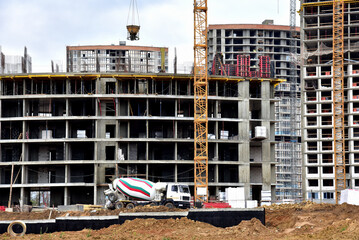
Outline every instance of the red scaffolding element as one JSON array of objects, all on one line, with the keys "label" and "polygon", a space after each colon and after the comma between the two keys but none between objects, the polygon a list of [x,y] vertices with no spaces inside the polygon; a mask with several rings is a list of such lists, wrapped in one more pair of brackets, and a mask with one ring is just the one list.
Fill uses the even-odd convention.
[{"label": "red scaffolding element", "polygon": [[[227,76],[236,76],[236,71],[237,65],[235,64],[224,64],[224,69],[226,73]],[[222,71],[222,75],[226,75],[223,73]]]},{"label": "red scaffolding element", "polygon": [[238,55],[237,58],[238,72],[238,76],[245,77],[250,77],[250,56],[244,55]]},{"label": "red scaffolding element", "polygon": [[270,57],[268,56],[260,56],[259,59],[259,77],[265,78],[269,78],[270,76]]},{"label": "red scaffolding element", "polygon": [[236,64],[222,64],[223,58],[223,54],[217,53],[214,57],[212,67],[212,75],[233,76],[245,77],[260,78],[270,78],[270,56],[259,56],[259,70],[257,70],[253,67],[251,71],[251,59],[249,55],[237,55],[237,60]]}]

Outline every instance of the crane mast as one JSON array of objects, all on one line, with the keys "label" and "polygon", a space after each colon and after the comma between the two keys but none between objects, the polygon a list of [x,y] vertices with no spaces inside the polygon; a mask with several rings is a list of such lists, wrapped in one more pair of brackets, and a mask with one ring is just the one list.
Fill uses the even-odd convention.
[{"label": "crane mast", "polygon": [[334,134],[334,152],[335,174],[335,181],[336,203],[338,204],[340,198],[341,190],[346,189],[345,162],[345,142],[344,119],[344,0],[334,0],[333,3],[333,102]]},{"label": "crane mast", "polygon": [[207,35],[208,31],[207,24],[207,0],[194,0],[194,77],[194,202],[208,202],[208,117],[207,113],[208,103],[208,92],[207,88],[208,86],[207,53]]},{"label": "crane mast", "polygon": [[290,152],[291,160],[291,186],[292,194],[294,195],[298,188],[298,183],[296,175],[296,165],[298,160],[296,151],[297,141],[297,130],[298,132],[297,116],[297,69],[295,56],[297,55],[297,44],[295,39],[296,31],[296,0],[290,0],[290,37],[291,35],[290,44],[290,74],[289,78],[290,90],[290,118],[291,136],[290,134],[291,146]]}]

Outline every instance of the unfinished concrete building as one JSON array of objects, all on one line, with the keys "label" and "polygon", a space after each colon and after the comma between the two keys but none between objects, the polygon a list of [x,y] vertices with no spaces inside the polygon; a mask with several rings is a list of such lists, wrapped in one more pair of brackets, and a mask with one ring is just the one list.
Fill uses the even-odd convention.
[{"label": "unfinished concrete building", "polygon": [[[302,0],[302,7],[301,22],[302,58],[304,62],[302,68],[302,97],[303,101],[302,116],[303,148],[303,184],[303,189],[306,199],[321,202],[335,203],[335,179],[334,162],[333,109],[333,69],[332,65],[333,39],[333,5],[326,1]],[[345,156],[347,188],[359,188],[359,70],[359,2],[350,1],[345,4],[344,41],[344,65],[344,86],[345,98],[344,102],[345,110]]]},{"label": "unfinished concrete building", "polygon": [[[1,131],[0,150],[0,205],[7,205],[13,164],[13,201],[23,203],[40,202],[44,205],[83,204],[103,204],[105,201],[103,192],[115,175],[117,163],[120,176],[135,176],[155,181],[183,182],[189,184],[193,195],[194,172],[193,107],[193,76],[163,74],[157,75],[135,74],[73,74],[0,75],[0,127]],[[246,198],[260,201],[262,190],[271,193],[271,199],[275,201],[275,142],[274,85],[282,81],[277,79],[256,79],[248,80],[235,77],[222,78],[212,76],[209,80],[209,183],[210,199],[215,198],[228,187],[245,187]],[[33,196],[45,196],[36,202]]]},{"label": "unfinished concrete building", "polygon": [[[224,67],[235,64],[240,67],[236,75],[240,75],[243,67],[240,66],[244,60],[248,62],[248,75],[254,76],[255,71],[261,68],[261,56],[269,56],[271,63],[271,77],[276,77],[289,80],[290,72],[290,46],[291,34],[289,26],[274,25],[272,20],[266,20],[261,24],[227,24],[209,25],[208,57],[209,61],[209,70],[215,67],[213,60],[217,53],[221,54]],[[296,132],[294,137],[296,141],[294,150],[296,157],[293,162],[291,141],[293,141],[290,120],[290,83],[284,82],[277,86],[275,96],[280,100],[275,103],[276,109],[275,139],[279,142],[276,145],[276,158],[277,164],[276,168],[277,184],[276,192],[277,200],[283,200],[288,199],[299,200],[302,198],[301,189],[301,182],[302,178],[301,171],[301,155],[300,112],[300,71],[298,67],[298,71],[296,76],[297,84],[296,92],[298,97],[297,101],[296,120]],[[297,53],[300,54],[299,28],[296,28],[298,37],[295,40],[297,44]]]},{"label": "unfinished concrete building", "polygon": [[31,73],[32,71],[32,60],[31,56],[27,54],[27,49],[25,46],[24,51],[24,56],[7,55],[2,52],[1,45],[0,47],[0,74],[6,74],[27,73]]},{"label": "unfinished concrete building", "polygon": [[67,46],[67,72],[118,72],[141,73],[151,73],[168,72],[168,48],[140,46],[127,46],[125,41],[120,43],[120,45],[105,45],[83,46]]}]

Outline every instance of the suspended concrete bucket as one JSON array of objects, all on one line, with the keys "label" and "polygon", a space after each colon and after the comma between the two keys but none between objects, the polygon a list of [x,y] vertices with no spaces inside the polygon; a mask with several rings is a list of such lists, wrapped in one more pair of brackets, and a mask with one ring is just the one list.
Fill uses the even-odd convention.
[{"label": "suspended concrete bucket", "polygon": [[137,40],[139,40],[139,32],[140,26],[136,25],[127,25],[128,35],[127,39],[132,41]]}]

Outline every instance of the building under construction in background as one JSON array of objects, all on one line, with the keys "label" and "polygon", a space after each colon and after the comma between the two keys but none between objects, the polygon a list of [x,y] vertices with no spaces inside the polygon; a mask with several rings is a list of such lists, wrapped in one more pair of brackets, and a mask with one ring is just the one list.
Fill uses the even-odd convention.
[{"label": "building under construction in background", "polygon": [[[105,201],[103,192],[116,174],[116,163],[119,176],[130,176],[143,178],[155,181],[181,182],[189,184],[193,194],[194,174],[194,116],[193,75],[104,73],[66,73],[68,74],[0,75],[0,104],[1,108],[0,125],[1,134],[0,147],[0,205],[6,205],[12,180],[12,201],[26,204],[34,201],[33,196],[47,196],[40,201],[42,205],[53,206],[82,203],[87,204],[103,204]],[[210,199],[214,199],[228,187],[245,187],[246,200],[274,201],[276,184],[275,165],[275,105],[276,101],[274,87],[282,80],[271,78],[251,78],[212,76],[209,78],[208,107],[208,143],[209,160],[208,169]]]},{"label": "building under construction in background", "polygon": [[[215,74],[253,78],[258,77],[276,77],[289,80],[290,72],[290,46],[291,34],[289,26],[273,25],[273,20],[266,20],[261,24],[231,24],[209,25],[208,56],[210,73]],[[296,84],[295,93],[297,103],[295,112],[296,128],[294,139],[295,143],[294,153],[296,157],[292,162],[291,145],[293,140],[291,126],[290,107],[291,109],[290,93],[291,89],[289,81],[281,83],[276,87],[275,95],[278,100],[275,104],[275,139],[277,142],[275,146],[276,162],[277,162],[276,171],[277,182],[276,193],[277,200],[291,199],[296,200],[301,200],[301,163],[300,104],[300,74],[298,69],[295,76]],[[295,52],[300,55],[299,28],[296,28],[295,47]],[[251,112],[253,119],[257,112]]]},{"label": "building under construction in background", "polygon": [[[303,45],[302,57],[303,61],[302,70],[302,95],[303,99],[302,120],[304,168],[303,173],[303,192],[306,199],[318,202],[325,202],[334,203],[336,198],[335,191],[336,171],[334,158],[335,154],[334,144],[335,136],[333,129],[334,124],[333,107],[334,88],[333,79],[333,1],[315,1],[303,0],[301,14],[301,38]],[[344,12],[344,79],[342,87],[344,91],[344,109],[342,114],[344,115],[346,183],[347,188],[359,188],[359,182],[359,1],[345,1]]]},{"label": "building under construction in background", "polygon": [[117,72],[140,73],[151,73],[168,72],[168,48],[140,46],[127,46],[125,41],[121,41],[119,45],[105,45],[83,46],[67,46],[67,72],[73,72],[77,73],[82,72]]},{"label": "building under construction in background", "polygon": [[27,73],[31,73],[32,71],[32,60],[30,55],[28,55],[26,46],[24,49],[24,56],[19,56],[7,55],[2,52],[1,45],[0,47],[0,74],[6,74]]}]

